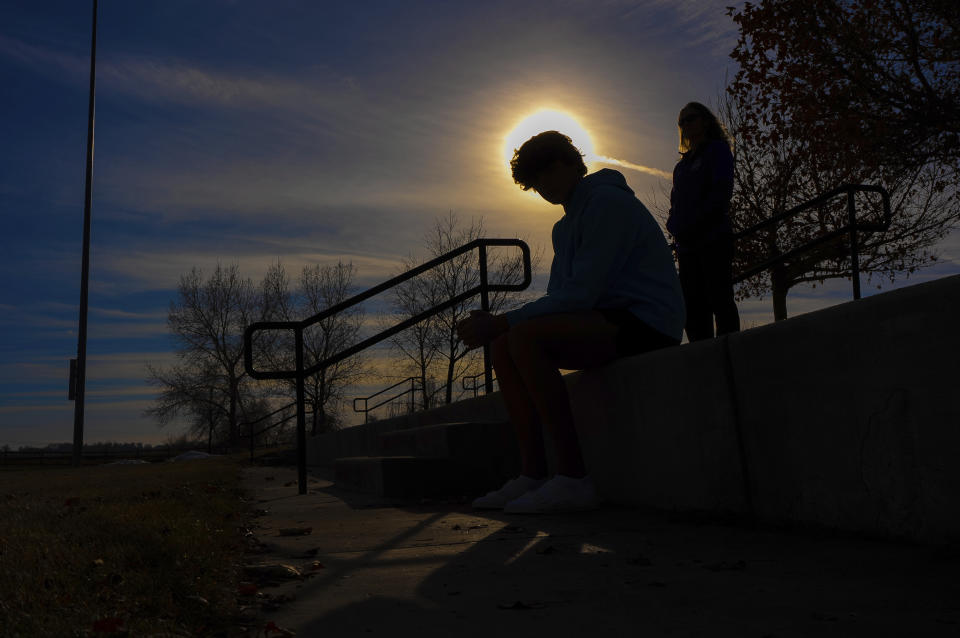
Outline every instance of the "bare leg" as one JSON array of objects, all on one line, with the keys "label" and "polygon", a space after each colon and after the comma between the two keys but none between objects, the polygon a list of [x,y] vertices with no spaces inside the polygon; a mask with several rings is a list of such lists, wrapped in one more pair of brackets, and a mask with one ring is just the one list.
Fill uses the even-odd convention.
[{"label": "bare leg", "polygon": [[547,477],[547,464],[540,420],[535,407],[531,400],[520,374],[509,355],[507,334],[503,334],[491,343],[491,354],[499,386],[516,433],[521,455],[521,473],[531,478],[540,479]]},{"label": "bare leg", "polygon": [[[568,392],[559,370],[589,368],[607,363],[616,357],[616,343],[617,327],[605,320],[599,312],[582,312],[540,316],[518,324],[506,333],[507,351],[513,369],[508,369],[508,375],[516,371],[522,386],[513,378],[509,382],[514,399],[508,399],[504,392],[512,419],[516,408],[519,417],[524,409],[529,416],[531,404],[541,423],[550,428],[554,438],[558,462],[557,473],[576,478],[585,477],[586,471],[574,425]],[[517,396],[521,387],[525,394],[523,402]],[[498,367],[498,377],[504,385]],[[542,449],[542,435],[538,440]]]}]

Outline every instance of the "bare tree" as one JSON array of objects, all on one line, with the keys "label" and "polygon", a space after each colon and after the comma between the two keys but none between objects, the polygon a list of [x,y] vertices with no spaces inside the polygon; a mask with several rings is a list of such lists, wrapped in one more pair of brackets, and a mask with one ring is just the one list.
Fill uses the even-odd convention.
[{"label": "bare tree", "polygon": [[148,365],[148,380],[161,388],[161,393],[153,407],[146,409],[146,414],[157,418],[162,426],[170,423],[178,416],[187,416],[189,420],[189,435],[204,437],[207,443],[208,452],[212,452],[214,441],[226,433],[227,414],[222,401],[216,372],[210,367],[200,370],[192,370],[180,364],[164,369]]},{"label": "bare tree", "polygon": [[191,429],[206,436],[210,446],[216,436],[236,447],[240,437],[239,422],[255,419],[255,409],[261,409],[265,388],[251,383],[243,365],[243,331],[246,326],[269,315],[273,304],[262,291],[258,293],[250,280],[241,277],[237,264],[226,267],[218,264],[207,279],[197,267],[180,279],[177,299],[171,303],[168,318],[168,325],[176,343],[177,362],[169,368],[148,367],[148,382],[160,387],[161,393],[147,414],[156,417],[162,426],[177,416],[185,416],[191,419]]},{"label": "bare tree", "polygon": [[[311,433],[316,434],[339,428],[345,389],[354,384],[367,374],[367,360],[361,352],[324,368],[306,380],[305,394],[312,416]],[[335,265],[307,265],[302,269],[290,309],[295,319],[306,319],[342,302],[351,296],[355,269],[352,263],[339,262]],[[329,316],[310,327],[304,334],[305,361],[308,366],[333,356],[359,341],[365,315],[362,305],[355,305],[339,313]]]},{"label": "bare tree", "polygon": [[[402,364],[408,371],[412,370],[421,380],[421,408],[425,409],[433,404],[434,396],[430,391],[432,376],[444,382],[435,392],[443,391],[445,404],[453,401],[455,384],[470,373],[479,371],[482,351],[466,349],[456,336],[456,324],[469,315],[469,310],[479,308],[478,299],[468,299],[397,335],[392,342]],[[479,285],[480,275],[476,252],[468,252],[439,265],[399,286],[395,290],[392,306],[394,314],[406,318],[427,310]],[[444,217],[439,217],[424,237],[427,261],[443,255],[484,235],[483,219],[473,219],[465,226],[453,211]],[[519,283],[523,274],[523,262],[515,248],[509,253],[493,250],[488,252],[488,282],[493,283]],[[491,312],[502,312],[518,305],[522,297],[498,290],[489,294]],[[412,256],[403,261],[404,271],[415,267],[419,264]],[[538,254],[532,260],[535,264],[540,260]]]},{"label": "bare tree", "polygon": [[[434,316],[417,323],[391,338],[391,345],[397,357],[400,369],[406,374],[417,378],[419,382],[419,409],[424,410],[434,407],[437,388],[434,373],[439,355],[439,332],[436,326],[438,319]],[[416,316],[440,303],[436,290],[430,284],[430,279],[423,277],[416,277],[394,288],[391,304],[392,314],[381,318],[380,325],[384,329],[406,318]],[[418,265],[411,256],[403,260],[402,271],[410,270]]]}]

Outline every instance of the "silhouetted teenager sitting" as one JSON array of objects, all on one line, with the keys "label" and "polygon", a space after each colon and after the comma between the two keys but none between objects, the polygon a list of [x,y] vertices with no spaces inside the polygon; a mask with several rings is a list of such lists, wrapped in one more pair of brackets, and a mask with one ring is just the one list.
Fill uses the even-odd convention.
[{"label": "silhouetted teenager sitting", "polygon": [[[580,152],[567,136],[553,130],[535,135],[516,150],[511,163],[513,178],[525,191],[532,188],[549,203],[563,206],[564,216],[554,225],[552,236],[554,256],[546,295],[499,316],[477,310],[457,326],[459,337],[469,348],[490,342],[494,368],[521,450],[522,475],[473,502],[475,508],[500,509],[513,514],[589,510],[599,504],[581,454],[567,390],[559,371],[596,367],[621,357],[679,344],[685,320],[681,289],[671,254],[661,229],[619,172],[607,169],[588,175]],[[547,482],[547,463],[541,427],[549,427],[555,443],[558,473]]]}]

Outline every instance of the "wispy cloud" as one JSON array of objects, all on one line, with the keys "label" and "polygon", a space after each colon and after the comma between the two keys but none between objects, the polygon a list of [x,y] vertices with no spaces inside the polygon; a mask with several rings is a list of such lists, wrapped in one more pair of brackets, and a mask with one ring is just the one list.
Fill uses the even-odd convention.
[{"label": "wispy cloud", "polygon": [[89,58],[85,59],[58,51],[30,44],[26,42],[0,34],[0,54],[19,63],[41,72],[60,74],[63,79],[73,82],[82,82],[89,73]]},{"label": "wispy cloud", "polygon": [[[670,37],[681,47],[704,50],[714,56],[724,56],[730,52],[735,42],[737,30],[735,23],[726,15],[728,6],[741,7],[744,1],[730,1],[721,3],[707,2],[700,0],[647,0],[643,3],[629,2],[622,3],[631,6],[621,15],[624,20],[632,19],[641,20],[660,37]],[[650,19],[659,16],[659,20]]]},{"label": "wispy cloud", "polygon": [[91,315],[110,319],[115,319],[139,321],[148,321],[165,320],[167,316],[166,313],[156,312],[138,312],[120,309],[97,307],[93,307],[89,309]]},{"label": "wispy cloud", "polygon": [[623,160],[600,156],[594,159],[601,163],[609,164],[626,168],[657,177],[668,179],[672,179],[672,174],[663,170],[646,166]]},{"label": "wispy cloud", "polygon": [[[145,377],[147,364],[163,365],[175,362],[175,355],[168,351],[149,351],[106,354],[89,353],[87,360],[87,380],[89,385],[104,382],[122,382],[118,387],[142,384]],[[62,357],[36,356],[24,361],[8,361],[0,364],[0,385],[7,387],[24,378],[28,378],[34,381],[53,382],[63,385],[65,394],[68,374],[70,354]],[[4,392],[0,397],[27,396],[16,392]]]},{"label": "wispy cloud", "polygon": [[[315,264],[354,263],[360,281],[381,281],[396,273],[400,261],[387,255],[374,255],[366,253],[332,252],[319,252],[303,246],[274,245],[274,250],[269,250],[264,247],[249,249],[241,258],[238,253],[234,259],[227,255],[213,255],[209,253],[191,252],[178,253],[164,252],[164,247],[158,247],[153,251],[142,249],[114,255],[101,261],[101,275],[109,280],[112,289],[131,291],[147,288],[158,290],[171,290],[171,301],[181,276],[196,267],[207,275],[213,272],[218,263],[226,266],[237,262],[240,266],[241,274],[258,284],[270,267],[280,260],[291,277],[297,276],[304,265]],[[137,269],[139,265],[153,259],[161,266],[150,269]],[[155,323],[142,325],[141,329],[154,328],[166,329],[165,324]]]},{"label": "wispy cloud", "polygon": [[[315,67],[308,82],[301,77],[293,79],[277,74],[250,72],[240,74],[219,70],[202,68],[188,62],[121,55],[98,58],[97,70],[98,88],[109,93],[130,96],[146,102],[171,102],[188,105],[224,108],[292,110],[320,119],[325,111],[353,100],[350,95],[355,85],[348,77],[338,75],[326,68],[322,75]],[[89,73],[89,58],[35,45],[0,34],[0,54],[38,71],[71,82],[86,81]]]},{"label": "wispy cloud", "polygon": [[[62,384],[65,397],[69,360],[69,355],[57,359],[37,357],[24,361],[7,361],[0,364],[0,384],[7,387],[26,379],[33,383],[46,383],[53,382]],[[8,397],[13,395],[8,393],[3,395]]]},{"label": "wispy cloud", "polygon": [[[65,401],[62,405],[51,404],[46,402],[29,405],[22,405],[0,406],[0,414],[6,415],[36,412],[59,414],[73,413],[74,408],[72,402],[69,403]],[[4,430],[9,424],[3,424]]]}]

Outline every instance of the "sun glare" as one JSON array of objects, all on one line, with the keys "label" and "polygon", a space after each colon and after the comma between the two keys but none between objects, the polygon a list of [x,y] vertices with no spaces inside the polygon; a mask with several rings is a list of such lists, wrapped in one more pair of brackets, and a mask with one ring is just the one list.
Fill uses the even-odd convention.
[{"label": "sun glare", "polygon": [[593,143],[589,134],[583,126],[571,115],[560,111],[548,109],[540,109],[519,121],[505,138],[503,150],[504,162],[509,172],[509,163],[513,156],[516,149],[533,136],[544,131],[556,130],[570,137],[573,143],[584,155],[584,160],[588,167],[595,158]]}]

